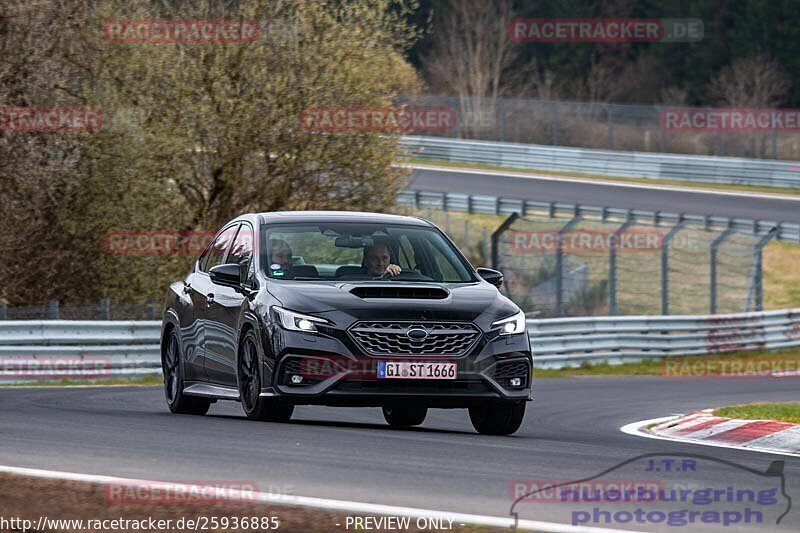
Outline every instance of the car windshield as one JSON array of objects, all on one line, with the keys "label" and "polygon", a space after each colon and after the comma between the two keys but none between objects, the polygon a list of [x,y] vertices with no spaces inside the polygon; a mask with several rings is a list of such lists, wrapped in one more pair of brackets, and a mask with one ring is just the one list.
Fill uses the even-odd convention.
[{"label": "car windshield", "polygon": [[276,225],[265,229],[263,239],[262,262],[266,275],[273,279],[363,281],[380,279],[400,281],[463,283],[475,281],[468,263],[458,250],[435,228],[406,225],[384,225],[360,223],[323,223],[319,224]]}]

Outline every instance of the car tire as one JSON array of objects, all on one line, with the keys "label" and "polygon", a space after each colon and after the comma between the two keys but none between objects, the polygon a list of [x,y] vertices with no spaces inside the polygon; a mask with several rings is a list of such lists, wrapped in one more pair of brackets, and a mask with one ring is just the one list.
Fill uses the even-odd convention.
[{"label": "car tire", "polygon": [[510,435],[517,431],[521,425],[525,414],[526,402],[521,401],[519,402],[490,403],[469,408],[469,413],[470,419],[474,428],[478,433],[488,435]]},{"label": "car tire", "polygon": [[384,406],[382,409],[383,415],[387,423],[393,427],[406,427],[417,426],[423,423],[427,414],[427,407],[410,407]]},{"label": "car tire", "polygon": [[207,413],[212,401],[207,399],[189,396],[183,393],[184,386],[182,358],[178,334],[175,329],[171,329],[165,345],[162,360],[162,370],[164,378],[165,395],[168,407],[172,413],[181,414],[203,415]]},{"label": "car tire", "polygon": [[279,399],[261,397],[261,360],[258,341],[254,330],[250,329],[245,334],[240,345],[237,367],[237,378],[240,397],[243,410],[247,418],[253,420],[280,422],[286,422],[292,417],[294,405]]}]

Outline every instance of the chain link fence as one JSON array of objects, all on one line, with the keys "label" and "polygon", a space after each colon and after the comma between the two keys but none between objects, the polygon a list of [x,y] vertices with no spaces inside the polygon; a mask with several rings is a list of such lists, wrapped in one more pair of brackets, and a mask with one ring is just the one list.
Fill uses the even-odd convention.
[{"label": "chain link fence", "polygon": [[495,234],[495,267],[505,273],[505,293],[525,310],[546,317],[569,316],[699,314],[762,310],[762,294],[761,249],[769,239],[732,230],[715,230],[678,223],[673,225],[649,225],[624,219],[612,220],[594,219],[587,216],[565,217],[529,214],[523,218],[513,215]]},{"label": "chain link fence", "polygon": [[666,113],[672,110],[701,111],[709,109],[683,106],[629,105],[598,102],[581,102],[527,99],[431,96],[403,96],[398,103],[414,107],[449,108],[456,111],[457,125],[447,133],[425,132],[424,135],[443,136],[468,139],[572,147],[633,151],[795,160],[800,158],[800,130],[777,127],[773,129],[755,128],[682,128],[668,127],[669,120],[665,120]]},{"label": "chain link fence", "polygon": [[121,303],[103,299],[96,303],[63,305],[60,301],[54,300],[42,305],[8,307],[0,302],[0,320],[140,320],[161,320],[161,305],[153,298],[148,298],[142,303]]}]

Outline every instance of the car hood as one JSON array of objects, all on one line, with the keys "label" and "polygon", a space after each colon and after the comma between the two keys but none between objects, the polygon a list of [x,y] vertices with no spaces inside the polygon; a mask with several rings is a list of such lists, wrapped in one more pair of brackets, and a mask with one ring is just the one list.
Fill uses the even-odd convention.
[{"label": "car hood", "polygon": [[[339,282],[291,281],[270,282],[268,290],[284,307],[298,312],[319,315],[345,313],[356,319],[454,320],[463,321],[473,321],[482,316],[488,318],[509,316],[518,311],[518,307],[491,285],[483,281],[470,283],[430,283],[392,282],[348,283]],[[439,295],[445,297],[436,299],[424,298],[418,295],[443,290]],[[390,297],[374,297],[382,293]],[[397,292],[402,297],[394,297]]]}]

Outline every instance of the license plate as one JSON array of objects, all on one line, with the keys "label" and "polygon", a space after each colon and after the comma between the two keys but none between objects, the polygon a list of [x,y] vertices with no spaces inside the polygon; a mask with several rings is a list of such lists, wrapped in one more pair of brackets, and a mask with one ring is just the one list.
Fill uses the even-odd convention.
[{"label": "license plate", "polygon": [[456,363],[452,362],[400,362],[380,361],[378,367],[378,379],[456,379]]}]

